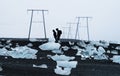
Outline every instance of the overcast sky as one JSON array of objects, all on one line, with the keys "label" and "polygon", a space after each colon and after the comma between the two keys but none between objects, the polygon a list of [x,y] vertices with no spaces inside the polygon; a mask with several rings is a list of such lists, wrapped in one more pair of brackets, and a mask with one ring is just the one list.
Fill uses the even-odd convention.
[{"label": "overcast sky", "polygon": [[[46,21],[47,37],[52,37],[52,29],[54,29],[57,27],[58,27],[63,30],[63,27],[68,27],[68,24],[66,23],[73,22],[77,22],[77,21],[76,17],[81,16],[89,16],[93,18],[89,20],[90,39],[93,40],[104,40],[111,41],[109,40],[116,41],[120,41],[120,32],[119,34],[120,28],[120,0],[0,0],[0,37],[28,37],[28,33],[30,17],[31,12],[27,12],[27,9],[42,9],[49,10],[49,12],[46,12],[45,15]],[[33,24],[31,36],[34,37],[40,37],[42,34],[43,36],[43,28],[42,24]],[[42,17],[40,12],[36,12],[34,16],[34,20],[42,20]],[[83,36],[80,32],[80,39],[88,39],[84,37]],[[72,30],[72,37],[74,34],[75,30]],[[84,25],[85,20],[82,20],[81,24],[83,23]],[[82,28],[78,30],[82,30],[87,31],[86,30],[85,28],[82,29]],[[72,27],[76,27],[75,23]],[[67,28],[64,30],[68,30]],[[82,34],[86,35],[85,33]]]}]

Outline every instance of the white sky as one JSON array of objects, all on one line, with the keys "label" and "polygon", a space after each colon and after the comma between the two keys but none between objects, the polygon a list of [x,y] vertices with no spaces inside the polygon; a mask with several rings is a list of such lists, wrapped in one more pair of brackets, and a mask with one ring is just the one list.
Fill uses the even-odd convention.
[{"label": "white sky", "polygon": [[[48,37],[52,37],[52,29],[56,29],[54,28],[59,27],[62,29],[62,27],[66,27],[69,25],[66,23],[71,22],[75,22],[77,21],[76,17],[79,16],[89,16],[93,17],[93,18],[89,20],[90,34],[90,39],[93,40],[104,40],[111,41],[109,40],[115,41],[119,41],[120,39],[120,32],[119,34],[120,26],[120,20],[119,22],[120,14],[120,0],[0,0],[0,37],[27,37],[30,18],[30,12],[27,12],[27,9],[31,8],[34,9],[45,9],[50,11],[47,13],[45,13],[46,23],[47,31],[47,35]],[[34,37],[40,37],[40,34],[43,35],[42,32],[40,32],[39,28],[42,28],[42,24],[34,24],[33,27],[31,36]],[[37,17],[41,17],[40,15],[38,16],[34,15]],[[76,28],[76,24],[71,26],[75,26]],[[76,30],[72,30],[73,33]],[[85,39],[84,37],[82,38],[81,36],[81,39]],[[79,35],[82,36],[82,35],[83,34]],[[37,12],[36,14],[38,15]],[[72,35],[73,37],[73,34]]]}]

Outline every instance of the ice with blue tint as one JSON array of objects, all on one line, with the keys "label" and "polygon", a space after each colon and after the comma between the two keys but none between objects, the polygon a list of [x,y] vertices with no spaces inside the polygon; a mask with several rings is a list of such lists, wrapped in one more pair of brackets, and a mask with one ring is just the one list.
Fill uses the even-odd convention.
[{"label": "ice with blue tint", "polygon": [[120,55],[114,55],[111,59],[113,62],[118,63],[120,64]]},{"label": "ice with blue tint", "polygon": [[59,43],[49,42],[47,43],[45,43],[39,46],[40,49],[45,50],[58,50],[59,49],[61,45]]},{"label": "ice with blue tint", "polygon": [[36,55],[35,55],[38,51],[34,49],[32,49],[26,46],[18,46],[20,47],[10,48],[13,50],[10,50],[10,51],[4,48],[0,49],[0,55],[6,56],[10,56],[14,58],[21,58],[32,59],[36,59]]},{"label": "ice with blue tint", "polygon": [[74,60],[75,58],[76,57],[71,57],[63,55],[57,55],[57,54],[53,56],[48,56],[52,58],[52,60],[57,61],[65,61]]},{"label": "ice with blue tint", "polygon": [[47,69],[48,67],[46,64],[38,65],[33,64],[33,67],[38,68],[43,68]]}]

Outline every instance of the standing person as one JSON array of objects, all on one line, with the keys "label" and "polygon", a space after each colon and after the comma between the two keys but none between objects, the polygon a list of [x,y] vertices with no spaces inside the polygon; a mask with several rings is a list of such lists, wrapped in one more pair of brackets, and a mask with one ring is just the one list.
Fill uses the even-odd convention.
[{"label": "standing person", "polygon": [[57,35],[57,40],[56,38],[57,42],[60,40],[60,37],[62,33],[62,31],[57,28],[56,27]]},{"label": "standing person", "polygon": [[53,34],[55,41],[56,43],[57,41],[57,35],[55,30],[53,30]]}]

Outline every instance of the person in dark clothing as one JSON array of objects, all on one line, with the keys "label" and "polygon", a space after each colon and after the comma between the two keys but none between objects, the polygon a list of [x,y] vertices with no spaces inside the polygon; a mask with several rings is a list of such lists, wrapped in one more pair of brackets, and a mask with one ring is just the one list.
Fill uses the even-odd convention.
[{"label": "person in dark clothing", "polygon": [[62,31],[57,28],[56,27],[57,35],[57,40],[56,38],[57,42],[60,40],[60,37],[62,33]]},{"label": "person in dark clothing", "polygon": [[57,35],[55,30],[53,30],[53,34],[55,41],[56,43],[57,41]]}]

